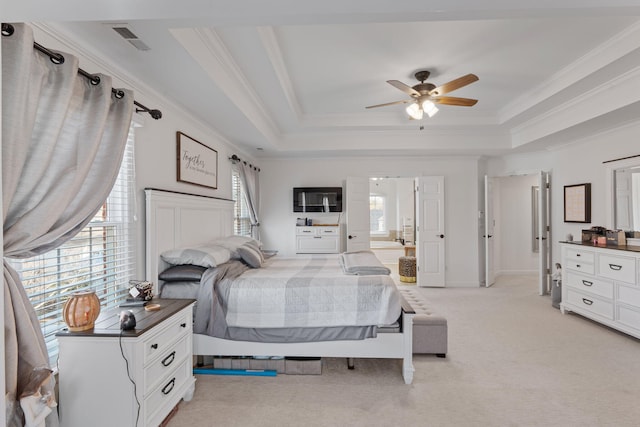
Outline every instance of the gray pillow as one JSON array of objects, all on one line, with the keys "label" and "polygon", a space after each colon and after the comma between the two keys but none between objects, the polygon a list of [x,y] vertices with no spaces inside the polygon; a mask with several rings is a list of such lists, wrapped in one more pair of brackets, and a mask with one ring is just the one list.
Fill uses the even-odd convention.
[{"label": "gray pillow", "polygon": [[205,267],[194,265],[177,265],[169,268],[165,270],[159,274],[159,279],[166,282],[185,281],[191,282],[192,281],[200,281],[202,275],[207,268]]},{"label": "gray pillow", "polygon": [[264,262],[264,259],[260,250],[249,244],[245,244],[240,246],[237,250],[242,260],[252,268],[261,268]]}]

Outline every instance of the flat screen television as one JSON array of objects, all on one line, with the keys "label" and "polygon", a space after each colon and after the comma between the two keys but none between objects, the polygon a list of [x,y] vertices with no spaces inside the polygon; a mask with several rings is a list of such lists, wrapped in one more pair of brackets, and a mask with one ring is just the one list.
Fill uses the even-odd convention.
[{"label": "flat screen television", "polygon": [[342,187],[297,187],[293,189],[293,212],[342,212]]}]

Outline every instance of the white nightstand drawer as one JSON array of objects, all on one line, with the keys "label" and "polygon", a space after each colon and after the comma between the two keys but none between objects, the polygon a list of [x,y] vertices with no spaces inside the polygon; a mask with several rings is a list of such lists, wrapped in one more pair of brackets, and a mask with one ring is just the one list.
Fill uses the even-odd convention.
[{"label": "white nightstand drawer", "polygon": [[146,388],[144,392],[145,395],[159,383],[169,379],[168,376],[186,357],[191,355],[191,350],[189,347],[190,340],[188,340],[188,336],[184,336],[173,348],[166,350],[164,354],[152,362],[144,371],[144,373]]},{"label": "white nightstand drawer", "polygon": [[602,279],[598,279],[593,276],[582,276],[568,271],[567,276],[567,286],[573,287],[580,291],[584,291],[599,295],[612,300],[614,296],[614,291],[613,283]]},{"label": "white nightstand drawer", "polygon": [[578,271],[582,273],[591,275],[595,274],[595,269],[594,264],[589,262],[580,260],[576,261],[575,259],[568,259],[566,262],[566,268],[570,270]]},{"label": "white nightstand drawer", "polygon": [[163,329],[158,333],[146,339],[144,343],[144,364],[146,365],[156,357],[167,352],[174,341],[181,336],[191,332],[192,328],[192,319],[187,315],[181,313],[171,320],[167,321],[167,327]]},{"label": "white nightstand drawer", "polygon": [[146,410],[145,419],[149,420],[154,416],[156,411],[160,408],[172,408],[183,396],[179,394],[184,387],[185,383],[192,377],[192,362],[190,359],[182,362],[174,372],[154,389],[144,401],[144,406]]},{"label": "white nightstand drawer", "polygon": [[594,253],[592,252],[582,250],[578,249],[572,249],[566,248],[566,256],[571,259],[585,263],[594,263]]},{"label": "white nightstand drawer", "polygon": [[604,277],[619,281],[630,283],[636,283],[636,261],[634,258],[599,254],[598,259],[598,266],[599,268],[598,275]]},{"label": "white nightstand drawer", "polygon": [[602,300],[598,298],[590,296],[568,289],[567,292],[568,301],[567,302],[575,306],[607,318],[608,319],[613,320],[614,311],[612,302]]}]

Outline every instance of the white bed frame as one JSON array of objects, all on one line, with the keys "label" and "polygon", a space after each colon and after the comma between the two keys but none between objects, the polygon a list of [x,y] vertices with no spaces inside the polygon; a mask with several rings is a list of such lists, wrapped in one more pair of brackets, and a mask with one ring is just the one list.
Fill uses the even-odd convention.
[{"label": "white bed frame", "polygon": [[[158,274],[168,266],[160,259],[160,254],[165,250],[207,242],[214,238],[232,235],[233,215],[233,201],[152,189],[146,189],[146,279],[154,283],[156,295]],[[412,384],[414,369],[412,359],[412,331],[414,311],[403,303],[402,322],[402,331],[397,333],[379,333],[376,338],[353,340],[300,343],[264,343],[227,340],[200,334],[193,335],[194,355],[213,356],[229,356],[278,355],[304,357],[386,358],[403,359],[402,375],[406,384]]]}]

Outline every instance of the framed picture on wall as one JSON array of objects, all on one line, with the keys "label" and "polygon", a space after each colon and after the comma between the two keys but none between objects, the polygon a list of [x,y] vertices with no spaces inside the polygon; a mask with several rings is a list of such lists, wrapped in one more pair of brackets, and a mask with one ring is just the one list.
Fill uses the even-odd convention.
[{"label": "framed picture on wall", "polygon": [[564,222],[585,223],[591,223],[591,184],[588,183],[564,186]]},{"label": "framed picture on wall", "polygon": [[217,167],[218,155],[217,151],[211,148],[181,132],[177,131],[177,180],[179,181],[210,188],[217,189]]}]

